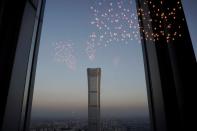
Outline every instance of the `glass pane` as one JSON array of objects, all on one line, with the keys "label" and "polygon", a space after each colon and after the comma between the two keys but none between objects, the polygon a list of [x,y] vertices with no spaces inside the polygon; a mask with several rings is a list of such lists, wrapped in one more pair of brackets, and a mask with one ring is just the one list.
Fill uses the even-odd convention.
[{"label": "glass pane", "polygon": [[[53,131],[63,131],[67,130],[72,131],[86,130],[117,131],[150,131],[150,125],[144,67],[138,25],[135,0],[47,0],[46,5],[40,44],[36,74],[32,110],[30,131],[42,131],[46,130]],[[92,73],[88,79],[87,68],[100,69],[100,80],[97,74]],[[95,90],[88,90],[88,80],[91,81],[89,86]]]},{"label": "glass pane", "polygon": [[192,42],[196,58],[197,61],[197,36],[196,38],[197,30],[197,25],[196,27],[197,20],[196,16],[197,8],[196,9],[197,5],[197,1],[195,0],[182,0],[182,4],[183,4],[184,11],[188,26]]}]

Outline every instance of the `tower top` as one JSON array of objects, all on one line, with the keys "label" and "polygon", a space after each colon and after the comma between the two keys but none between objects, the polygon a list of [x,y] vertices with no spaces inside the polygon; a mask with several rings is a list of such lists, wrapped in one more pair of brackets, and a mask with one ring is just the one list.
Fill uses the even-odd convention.
[{"label": "tower top", "polygon": [[87,68],[87,72],[89,76],[97,76],[101,74],[101,68]]}]

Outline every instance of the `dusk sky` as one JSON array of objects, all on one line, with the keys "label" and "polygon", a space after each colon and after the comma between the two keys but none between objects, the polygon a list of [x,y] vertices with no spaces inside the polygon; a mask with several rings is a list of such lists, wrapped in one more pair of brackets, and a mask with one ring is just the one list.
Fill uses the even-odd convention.
[{"label": "dusk sky", "polygon": [[[88,96],[87,73],[87,68],[93,68],[100,67],[102,71],[101,76],[101,115],[107,117],[125,117],[148,116],[148,107],[146,87],[143,60],[141,45],[139,42],[139,32],[135,27],[137,24],[135,4],[134,0],[107,0],[47,0],[46,4],[42,31],[38,59],[32,109],[32,117],[51,118],[87,117],[88,107]],[[191,0],[186,4],[184,0],[184,8],[188,11],[192,12],[195,7]],[[192,42],[197,43],[197,38],[192,36],[197,34],[196,27],[190,30],[192,37]],[[193,23],[197,21],[192,19],[192,13],[185,13],[188,14],[189,26],[193,25]],[[195,45],[195,52],[197,46]]]}]

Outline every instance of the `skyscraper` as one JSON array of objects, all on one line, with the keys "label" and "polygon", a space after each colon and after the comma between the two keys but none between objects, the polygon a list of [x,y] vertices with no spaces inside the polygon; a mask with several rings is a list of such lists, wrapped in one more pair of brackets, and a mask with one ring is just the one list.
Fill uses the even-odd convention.
[{"label": "skyscraper", "polygon": [[101,72],[101,68],[89,68],[87,69],[88,81],[88,131],[100,131],[101,127],[100,126],[100,84]]}]

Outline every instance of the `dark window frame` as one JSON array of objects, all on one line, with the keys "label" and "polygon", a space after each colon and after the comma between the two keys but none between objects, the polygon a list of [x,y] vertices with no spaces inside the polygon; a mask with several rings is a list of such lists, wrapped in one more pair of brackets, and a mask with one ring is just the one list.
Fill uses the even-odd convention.
[{"label": "dark window frame", "polygon": [[[176,18],[183,18],[184,21],[176,20],[177,26],[181,21],[182,27],[182,35],[181,39],[177,39],[168,43],[165,39],[157,41],[151,41],[145,39],[145,35],[143,30],[140,31],[143,38],[142,41],[142,47],[144,58],[145,71],[146,77],[148,98],[151,117],[152,125],[154,131],[170,131],[177,130],[184,131],[195,127],[190,124],[192,123],[189,117],[196,113],[194,110],[186,109],[192,107],[194,103],[191,103],[196,97],[192,94],[196,92],[194,87],[197,87],[197,83],[195,79],[197,76],[197,65],[193,48],[187,25],[183,10],[183,8],[176,14]],[[136,0],[137,9],[142,9],[147,12],[150,11],[150,13],[148,17],[154,21],[156,19],[154,14],[151,10],[152,7],[148,4],[144,4],[145,0]],[[166,6],[171,7],[176,7],[177,1],[179,0],[167,0],[165,2]],[[142,16],[139,16],[140,26],[145,27],[142,25],[146,24],[147,26],[146,20],[143,19]],[[153,27],[155,26],[152,24],[150,30],[146,29],[150,32],[154,32]],[[152,3],[156,4],[159,3],[157,0],[152,0]]]},{"label": "dark window frame", "polygon": [[31,108],[31,96],[33,92],[32,86],[34,82],[35,72],[38,50],[44,10],[45,0],[34,0],[33,2],[28,0],[22,0],[19,2],[13,3],[9,3],[12,1],[0,0],[1,8],[0,12],[1,16],[0,23],[0,32],[2,37],[0,39],[1,46],[0,51],[0,60],[1,58],[0,67],[0,80],[4,83],[1,83],[1,104],[0,119],[1,117],[0,126],[1,131],[20,131],[27,130],[29,124]]}]

